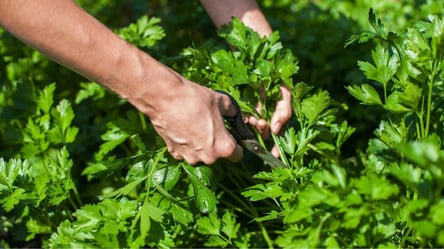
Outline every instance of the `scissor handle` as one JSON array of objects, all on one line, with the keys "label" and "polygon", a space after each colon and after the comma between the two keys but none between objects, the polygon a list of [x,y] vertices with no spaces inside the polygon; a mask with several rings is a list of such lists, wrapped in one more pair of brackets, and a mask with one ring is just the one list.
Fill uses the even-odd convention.
[{"label": "scissor handle", "polygon": [[287,167],[280,160],[276,158],[270,153],[263,148],[261,146],[252,132],[243,121],[242,114],[240,107],[235,99],[229,94],[223,91],[218,90],[215,92],[221,93],[229,97],[232,103],[236,110],[236,115],[233,117],[223,115],[223,117],[231,126],[229,130],[237,142],[244,148],[252,152],[263,160],[267,162],[272,167]]},{"label": "scissor handle", "polygon": [[231,128],[230,132],[231,132],[234,137],[239,144],[243,145],[244,141],[250,139],[256,139],[255,135],[252,132],[247,126],[244,121],[242,116],[242,112],[239,105],[235,99],[228,93],[224,91],[218,90],[215,91],[222,94],[223,94],[229,97],[231,102],[235,108],[236,110],[236,115],[232,117],[224,115],[223,118],[230,124]]}]

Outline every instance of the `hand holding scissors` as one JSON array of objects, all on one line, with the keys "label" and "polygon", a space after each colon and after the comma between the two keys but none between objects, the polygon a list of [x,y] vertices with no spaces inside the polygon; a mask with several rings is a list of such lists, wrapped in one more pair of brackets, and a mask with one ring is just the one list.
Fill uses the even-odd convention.
[{"label": "hand holding scissors", "polygon": [[216,91],[218,92],[227,95],[230,99],[232,103],[236,110],[236,114],[234,117],[224,116],[223,117],[228,123],[230,127],[228,129],[235,139],[241,146],[254,154],[263,160],[273,168],[280,167],[287,167],[282,161],[275,157],[268,151],[262,147],[251,130],[247,126],[244,122],[242,117],[242,113],[240,108],[236,100],[229,94],[225,92],[221,91]]}]

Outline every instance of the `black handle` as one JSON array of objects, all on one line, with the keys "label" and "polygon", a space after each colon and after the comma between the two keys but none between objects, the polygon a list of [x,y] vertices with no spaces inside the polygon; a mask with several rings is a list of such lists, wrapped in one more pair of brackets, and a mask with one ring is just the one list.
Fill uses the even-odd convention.
[{"label": "black handle", "polygon": [[255,135],[253,133],[247,126],[243,120],[242,113],[242,112],[239,105],[235,99],[229,94],[226,92],[218,90],[215,91],[222,94],[223,94],[229,97],[232,103],[236,110],[236,114],[234,117],[226,116],[224,114],[223,118],[229,123],[231,127],[230,131],[233,136],[239,144],[244,145],[244,141],[247,140],[252,139],[256,139]]}]

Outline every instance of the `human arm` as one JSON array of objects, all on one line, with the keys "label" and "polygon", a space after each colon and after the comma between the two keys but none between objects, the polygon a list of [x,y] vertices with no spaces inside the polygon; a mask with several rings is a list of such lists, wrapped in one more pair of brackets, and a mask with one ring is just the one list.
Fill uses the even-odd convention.
[{"label": "human arm", "polygon": [[110,30],[70,0],[42,0],[38,1],[20,0],[0,0],[0,25],[18,38],[40,51],[51,59],[65,66],[91,80],[99,83],[126,99],[138,109],[149,117],[156,130],[166,143],[170,153],[177,159],[184,159],[192,165],[200,161],[210,165],[219,158],[227,158],[234,161],[242,158],[242,149],[235,141],[225,128],[221,115],[229,115],[233,110],[229,99],[209,89],[189,81],[140,50],[121,39]]},{"label": "human arm", "polygon": [[[261,36],[266,36],[272,33],[272,29],[266,19],[263,13],[260,9],[255,0],[199,0],[217,27],[230,22],[233,16],[237,17],[247,26],[253,29]],[[257,128],[260,133],[266,138],[269,134],[269,127],[274,134],[280,133],[283,126],[291,117],[291,92],[289,88],[284,85],[280,86],[281,99],[276,104],[275,111],[270,121],[270,128],[265,120],[256,118],[252,116],[248,118],[248,122]],[[280,154],[275,146],[272,151],[273,155],[277,156]],[[262,109],[259,105],[257,107],[258,112]]]},{"label": "human arm", "polygon": [[272,29],[269,24],[264,15],[257,4],[255,0],[200,0],[201,4],[202,4],[213,21],[217,27],[230,22],[232,17],[237,17],[247,26],[258,32],[258,34],[262,36],[266,36],[272,33]]}]

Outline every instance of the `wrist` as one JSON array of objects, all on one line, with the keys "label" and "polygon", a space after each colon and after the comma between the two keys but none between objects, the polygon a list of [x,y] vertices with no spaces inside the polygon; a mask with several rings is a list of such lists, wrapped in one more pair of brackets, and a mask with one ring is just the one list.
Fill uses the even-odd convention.
[{"label": "wrist", "polygon": [[186,81],[183,77],[171,69],[156,60],[144,52],[130,45],[131,48],[127,48],[123,50],[124,52],[117,61],[118,64],[114,67],[119,70],[112,70],[116,72],[115,79],[108,81],[115,84],[106,85],[123,98],[129,102],[139,110],[147,115],[151,118],[155,115],[161,113],[165,103],[169,103]]}]

